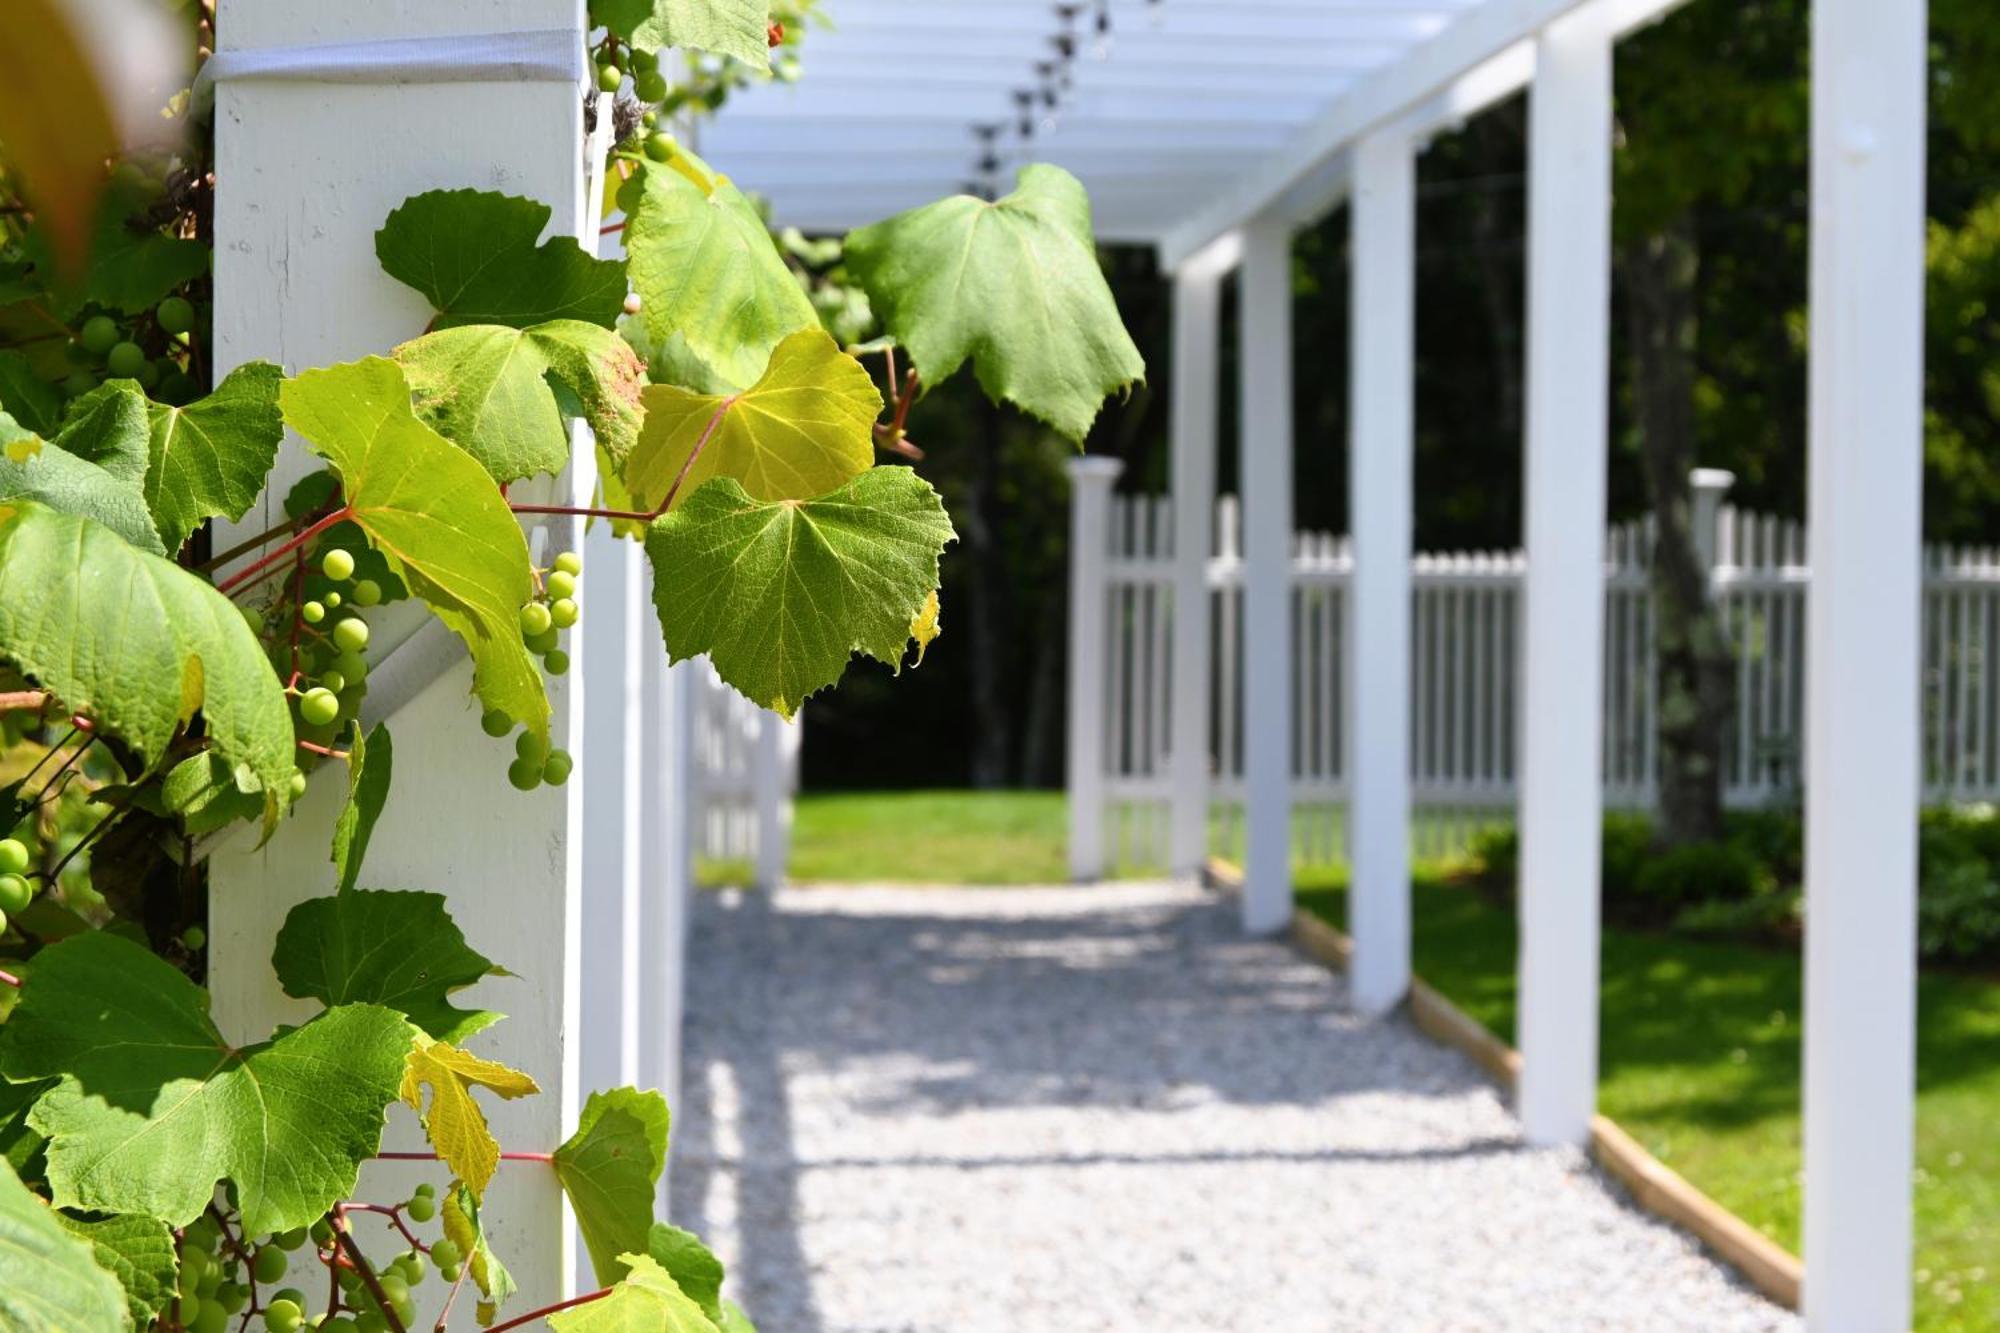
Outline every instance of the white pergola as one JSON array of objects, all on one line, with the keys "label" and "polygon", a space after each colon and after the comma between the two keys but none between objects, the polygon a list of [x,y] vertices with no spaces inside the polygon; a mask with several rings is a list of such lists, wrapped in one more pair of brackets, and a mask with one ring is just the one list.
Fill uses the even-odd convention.
[{"label": "white pergola", "polygon": [[[1530,91],[1525,612],[1521,746],[1520,1114],[1533,1141],[1583,1142],[1594,1109],[1597,1055],[1600,698],[1608,380],[1613,50],[1618,37],[1676,7],[1671,0],[1110,0],[1110,47],[1094,53],[1097,7],[1024,0],[831,0],[832,29],[810,36],[803,82],[738,96],[703,135],[703,153],[772,200],[778,222],[836,232],[961,188],[1006,189],[1013,165],[1032,158],[1065,165],[1088,185],[1103,239],[1154,244],[1174,284],[1171,474],[1177,532],[1207,534],[1214,501],[1219,283],[1237,269],[1241,303],[1247,850],[1244,926],[1268,933],[1288,924],[1291,714],[1288,561],[1293,524],[1289,241],[1293,231],[1343,201],[1353,210],[1351,503],[1355,568],[1348,633],[1358,649],[1349,687],[1354,1000],[1372,1011],[1398,1004],[1410,984],[1407,745],[1412,463],[1415,158],[1431,135],[1526,86]],[[1808,654],[1818,664],[1807,691],[1806,1314],[1815,1329],[1891,1330],[1909,1323],[1914,1034],[1926,13],[1921,0],[1817,0],[1814,4]],[[1173,736],[1203,735],[1208,693],[1207,542],[1181,540],[1173,626]],[[1206,746],[1179,745],[1173,755],[1176,868],[1200,865],[1208,798]],[[1102,865],[1101,830],[1078,826],[1072,851],[1079,871]],[[1072,736],[1072,765],[1095,763],[1091,738]],[[1038,89],[1063,84],[1052,113]]]}]

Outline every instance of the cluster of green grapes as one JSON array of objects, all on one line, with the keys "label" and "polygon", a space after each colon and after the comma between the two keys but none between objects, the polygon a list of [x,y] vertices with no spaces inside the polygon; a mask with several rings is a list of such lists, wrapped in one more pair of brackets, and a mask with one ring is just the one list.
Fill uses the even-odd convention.
[{"label": "cluster of green grapes", "polygon": [[358,713],[366,688],[368,665],[364,653],[370,638],[370,624],[359,612],[383,601],[383,590],[375,580],[356,577],[356,558],[343,547],[333,546],[320,553],[316,575],[303,583],[296,613],[302,623],[297,656],[298,679],[290,684],[302,739],[324,746],[340,735]]},{"label": "cluster of green grapes", "polygon": [[0,838],[0,933],[5,931],[9,917],[26,909],[34,896],[34,883],[25,876],[32,862],[29,847],[16,837]]},{"label": "cluster of green grapes", "polygon": [[[576,595],[582,564],[575,552],[561,552],[547,571],[538,571],[538,593],[520,610],[519,625],[527,649],[540,656],[549,676],[563,676],[570,668],[570,655],[560,647],[560,633],[573,627],[581,617]],[[511,785],[525,792],[545,783],[556,787],[566,783],[574,767],[571,754],[551,747],[547,739],[524,729],[515,738],[516,755],[507,772]],[[482,717],[481,727],[490,737],[501,738],[513,730],[513,720],[501,710],[487,710]]]},{"label": "cluster of green grapes", "polygon": [[[594,50],[597,88],[608,94],[620,93],[629,77],[633,97],[646,108],[638,118],[647,135],[644,150],[657,161],[667,161],[673,153],[672,137],[658,128],[660,120],[682,113],[719,110],[732,91],[763,75],[737,59],[690,50],[684,53],[685,67],[673,81],[660,66],[661,53],[622,42],[608,31]],[[801,70],[795,48],[817,0],[782,0],[769,6],[768,44],[773,48],[769,64],[771,78],[785,82],[794,81]],[[606,27],[592,5],[592,27]]]},{"label": "cluster of green grapes", "polygon": [[[230,1321],[259,1316],[267,1333],[296,1333],[303,1328],[323,1333],[388,1333],[392,1327],[412,1328],[416,1317],[414,1292],[433,1271],[448,1285],[460,1280],[464,1256],[449,1238],[414,1244],[384,1265],[372,1265],[380,1298],[337,1243],[332,1220],[322,1219],[311,1226],[267,1237],[260,1243],[236,1239],[228,1232],[226,1213],[210,1213],[183,1230],[178,1247],[179,1272],[175,1315],[185,1333],[222,1333]],[[437,1215],[435,1188],[426,1182],[395,1210],[399,1222],[425,1224]],[[297,1285],[278,1287],[289,1275]]]},{"label": "cluster of green grapes", "polygon": [[197,317],[194,305],[183,296],[167,296],[151,311],[136,317],[100,310],[84,318],[64,350],[72,370],[59,386],[71,398],[88,392],[106,379],[132,379],[161,402],[178,405],[193,401],[201,392],[200,382],[186,370],[189,340]]}]

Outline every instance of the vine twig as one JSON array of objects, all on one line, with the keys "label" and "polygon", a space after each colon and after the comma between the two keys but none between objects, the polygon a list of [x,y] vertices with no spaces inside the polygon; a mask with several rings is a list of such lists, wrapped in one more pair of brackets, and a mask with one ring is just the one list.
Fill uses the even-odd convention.
[{"label": "vine twig", "polygon": [[305,545],[322,532],[351,517],[351,506],[343,506],[320,519],[272,551],[216,585],[218,591],[227,594],[268,572],[270,568]]},{"label": "vine twig", "polygon": [[333,1208],[333,1233],[336,1246],[342,1250],[359,1274],[394,1333],[408,1333],[399,1316],[386,1296],[378,1278],[354,1241],[345,1223],[346,1205],[337,1202]]},{"label": "vine twig", "polygon": [[505,1322],[490,1327],[486,1333],[503,1333],[507,1330],[517,1328],[548,1315],[598,1300],[610,1295],[614,1288],[608,1287],[537,1309]]}]

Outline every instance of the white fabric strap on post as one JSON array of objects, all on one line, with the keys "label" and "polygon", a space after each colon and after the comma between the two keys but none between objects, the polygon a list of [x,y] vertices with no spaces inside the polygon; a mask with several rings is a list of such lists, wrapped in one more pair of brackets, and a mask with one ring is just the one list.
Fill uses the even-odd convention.
[{"label": "white fabric strap on post", "polygon": [[217,83],[253,80],[356,84],[479,82],[582,82],[586,71],[585,52],[574,29],[549,30],[407,38],[278,48],[226,49],[215,52],[201,68],[192,93],[197,107],[205,107]]}]

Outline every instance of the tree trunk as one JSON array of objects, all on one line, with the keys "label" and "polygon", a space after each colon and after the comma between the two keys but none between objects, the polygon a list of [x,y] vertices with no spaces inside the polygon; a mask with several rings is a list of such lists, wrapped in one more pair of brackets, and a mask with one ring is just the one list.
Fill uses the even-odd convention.
[{"label": "tree trunk", "polygon": [[1731,649],[1709,599],[1708,577],[1692,526],[1693,497],[1690,474],[1695,464],[1694,393],[1695,279],[1700,257],[1690,216],[1684,214],[1657,232],[1622,247],[1632,364],[1631,388],[1645,483],[1657,521],[1651,571],[1655,601],[1659,699],[1660,797],[1659,842],[1668,847],[1721,837],[1724,739],[1733,707],[1734,670]]},{"label": "tree trunk", "polygon": [[969,777],[975,788],[988,789],[1011,785],[1015,730],[1011,697],[1014,674],[1010,667],[1015,657],[1010,632],[1010,579],[1002,542],[1001,483],[1005,431],[1001,411],[981,396],[978,403],[977,464],[971,478],[967,506],[954,515],[972,567],[968,617],[971,640],[970,669],[974,734]]}]

